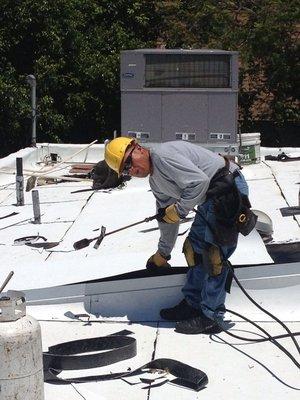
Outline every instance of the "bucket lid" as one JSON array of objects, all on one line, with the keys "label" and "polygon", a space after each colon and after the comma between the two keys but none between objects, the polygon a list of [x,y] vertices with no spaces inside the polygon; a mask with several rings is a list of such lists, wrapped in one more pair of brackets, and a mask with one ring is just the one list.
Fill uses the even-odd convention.
[{"label": "bucket lid", "polygon": [[244,139],[253,139],[260,138],[260,134],[261,135],[259,132],[255,132],[253,133],[241,133],[241,138]]}]

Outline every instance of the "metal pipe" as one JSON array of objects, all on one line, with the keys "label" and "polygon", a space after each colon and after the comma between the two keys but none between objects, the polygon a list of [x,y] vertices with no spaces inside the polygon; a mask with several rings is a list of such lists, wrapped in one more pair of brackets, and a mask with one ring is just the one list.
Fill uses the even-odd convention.
[{"label": "metal pipe", "polygon": [[34,75],[28,75],[27,77],[27,81],[31,88],[31,109],[32,129],[32,138],[31,143],[32,147],[36,147],[36,120],[37,116],[36,107],[36,79]]},{"label": "metal pipe", "polygon": [[32,197],[33,207],[34,219],[33,223],[36,224],[40,224],[41,222],[40,204],[39,199],[39,194],[38,190],[32,190]]},{"label": "metal pipe", "polygon": [[16,190],[17,206],[24,206],[24,185],[23,166],[23,159],[21,158],[16,158]]}]

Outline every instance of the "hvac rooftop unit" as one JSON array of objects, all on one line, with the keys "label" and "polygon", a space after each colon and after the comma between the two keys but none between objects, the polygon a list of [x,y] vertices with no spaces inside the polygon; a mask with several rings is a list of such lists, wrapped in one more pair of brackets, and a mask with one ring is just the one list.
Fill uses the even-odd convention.
[{"label": "hvac rooftop unit", "polygon": [[121,123],[122,135],[136,137],[141,141],[153,143],[174,140],[185,140],[200,144],[217,151],[237,154],[238,53],[219,50],[183,50],[143,49],[121,52]]}]

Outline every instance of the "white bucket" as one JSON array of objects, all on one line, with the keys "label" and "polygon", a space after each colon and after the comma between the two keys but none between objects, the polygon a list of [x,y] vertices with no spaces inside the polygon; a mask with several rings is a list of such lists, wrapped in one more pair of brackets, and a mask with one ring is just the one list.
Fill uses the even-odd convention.
[{"label": "white bucket", "polygon": [[260,161],[260,133],[243,133],[239,136],[240,144],[240,148],[239,155],[240,161],[242,164],[246,164],[259,163]]}]

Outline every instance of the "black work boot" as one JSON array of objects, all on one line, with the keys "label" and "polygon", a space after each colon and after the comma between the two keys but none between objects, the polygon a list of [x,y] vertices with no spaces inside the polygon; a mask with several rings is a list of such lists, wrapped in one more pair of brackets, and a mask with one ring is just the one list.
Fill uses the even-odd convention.
[{"label": "black work boot", "polygon": [[175,326],[175,331],[179,333],[186,334],[210,334],[219,333],[223,330],[222,329],[216,322],[211,319],[208,318],[202,314],[201,316],[196,317],[189,319],[185,321],[177,322]]},{"label": "black work boot", "polygon": [[196,309],[189,305],[185,299],[183,299],[180,303],[172,308],[168,308],[160,310],[160,316],[164,319],[170,321],[182,321],[187,320],[200,315],[200,311]]}]

